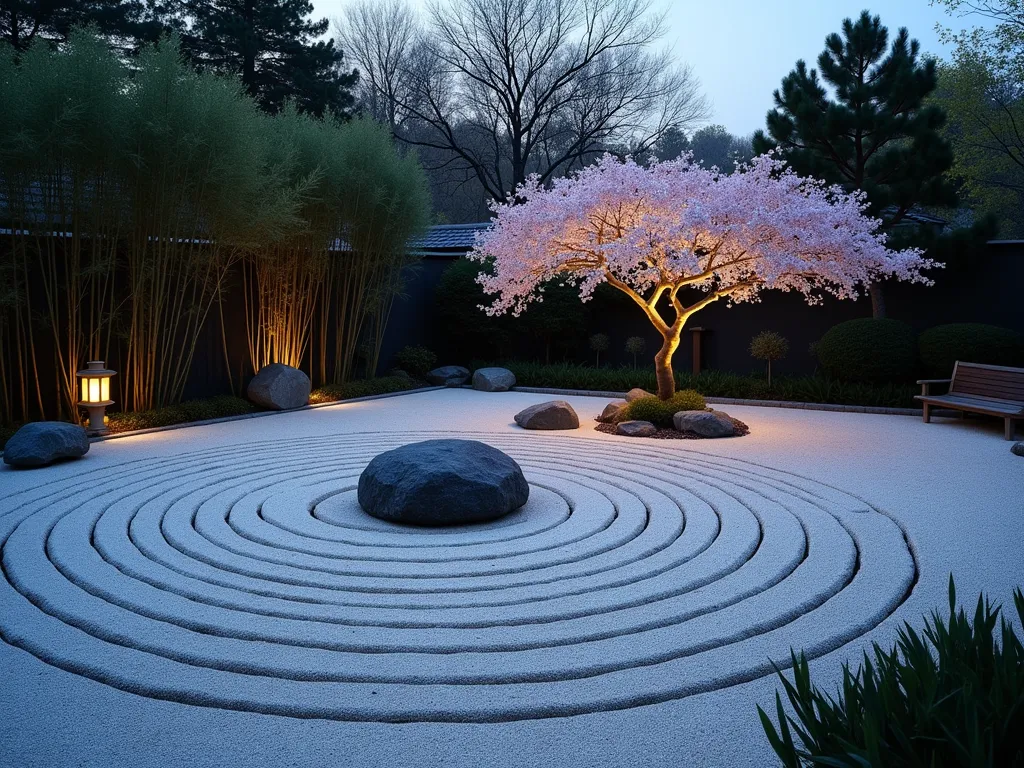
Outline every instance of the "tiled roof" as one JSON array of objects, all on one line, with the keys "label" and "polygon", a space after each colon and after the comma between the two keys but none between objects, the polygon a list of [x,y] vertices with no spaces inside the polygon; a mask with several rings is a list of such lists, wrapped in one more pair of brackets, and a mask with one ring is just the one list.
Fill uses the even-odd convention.
[{"label": "tiled roof", "polygon": [[414,251],[429,252],[466,252],[474,246],[476,234],[486,229],[490,225],[486,223],[471,223],[473,224],[439,225],[430,227],[425,235],[418,240],[410,243],[410,249]]}]

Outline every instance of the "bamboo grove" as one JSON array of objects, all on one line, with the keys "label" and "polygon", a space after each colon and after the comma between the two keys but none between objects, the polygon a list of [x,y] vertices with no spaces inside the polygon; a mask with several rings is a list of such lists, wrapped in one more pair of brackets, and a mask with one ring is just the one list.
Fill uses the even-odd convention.
[{"label": "bamboo grove", "polygon": [[273,117],[263,114],[235,81],[191,70],[172,38],[123,62],[90,32],[81,31],[59,51],[41,45],[16,58],[11,50],[0,51],[0,381],[0,422],[76,417],[75,373],[89,359],[105,359],[117,368],[118,403],[126,410],[144,410],[180,401],[194,368],[196,342],[205,326],[219,323],[225,361],[234,353],[224,329],[225,310],[240,307],[246,330],[248,370],[235,371],[237,380],[273,361],[304,368],[316,386],[375,371],[389,313],[412,261],[407,245],[425,226],[429,201],[424,176],[414,159],[395,151],[388,132],[369,120],[312,119],[289,107]]}]

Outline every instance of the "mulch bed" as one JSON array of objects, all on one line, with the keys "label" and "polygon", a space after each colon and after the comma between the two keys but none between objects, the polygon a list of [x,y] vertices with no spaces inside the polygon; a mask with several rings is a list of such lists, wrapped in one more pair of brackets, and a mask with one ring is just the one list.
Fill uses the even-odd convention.
[{"label": "mulch bed", "polygon": [[[653,435],[649,435],[647,439],[675,439],[690,440],[713,439],[722,439],[720,438],[705,438],[695,433],[679,431],[671,428],[659,428]],[[730,417],[737,429],[737,434],[732,437],[744,436],[750,433],[749,427],[743,422],[737,419]],[[600,432],[608,434],[616,434],[616,425],[612,424],[599,423],[595,429]]]}]

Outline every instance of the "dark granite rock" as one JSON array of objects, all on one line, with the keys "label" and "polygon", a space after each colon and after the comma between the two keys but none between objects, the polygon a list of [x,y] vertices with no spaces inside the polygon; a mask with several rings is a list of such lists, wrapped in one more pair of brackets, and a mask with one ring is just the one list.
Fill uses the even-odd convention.
[{"label": "dark granite rock", "polygon": [[641,388],[632,388],[625,396],[625,402],[630,403],[641,398],[654,396],[651,393]]},{"label": "dark granite rock", "polygon": [[619,422],[616,427],[616,434],[634,437],[648,437],[654,435],[657,429],[653,423],[647,421],[635,420]]},{"label": "dark granite rock", "polygon": [[599,423],[613,424],[618,422],[622,417],[622,412],[629,403],[625,400],[617,400],[607,404],[601,414],[596,419]]},{"label": "dark granite rock", "polygon": [[1016,442],[1011,448],[1012,453],[1018,456],[1024,456],[1024,441]]},{"label": "dark granite rock", "polygon": [[516,385],[516,379],[513,373],[507,369],[496,367],[477,369],[473,374],[472,383],[473,389],[490,392],[498,392],[507,391]]},{"label": "dark granite rock", "polygon": [[734,436],[737,431],[732,419],[724,412],[712,410],[692,410],[677,412],[672,419],[676,431],[691,432],[705,438],[713,438]]},{"label": "dark granite rock", "polygon": [[89,451],[90,446],[85,428],[64,422],[43,421],[26,424],[17,431],[7,442],[4,448],[4,462],[8,465],[18,467],[34,467],[45,466],[59,459],[82,457]]},{"label": "dark granite rock", "polygon": [[497,449],[478,441],[450,439],[436,439],[406,445],[376,456],[361,474],[358,483],[358,500],[364,511],[373,516],[388,521],[429,526],[457,525],[497,519],[521,507],[529,499],[529,487],[520,467],[513,459]]},{"label": "dark granite rock", "polygon": [[426,376],[426,380],[431,384],[437,386],[458,387],[464,385],[469,379],[470,371],[462,366],[444,366],[431,370]]},{"label": "dark granite rock", "polygon": [[305,373],[293,367],[278,363],[272,363],[262,368],[248,385],[247,394],[249,400],[264,407],[277,410],[285,410],[305,406],[308,402],[311,389],[310,379]]},{"label": "dark granite rock", "polygon": [[570,404],[563,400],[555,400],[531,406],[516,414],[514,418],[515,422],[524,429],[543,430],[567,430],[580,428],[578,416]]}]

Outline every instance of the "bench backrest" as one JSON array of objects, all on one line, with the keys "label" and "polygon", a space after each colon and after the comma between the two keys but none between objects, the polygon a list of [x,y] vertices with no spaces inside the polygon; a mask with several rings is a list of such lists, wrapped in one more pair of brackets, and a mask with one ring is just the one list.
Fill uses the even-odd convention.
[{"label": "bench backrest", "polygon": [[950,388],[950,393],[991,398],[1024,404],[1024,369],[962,362],[958,361],[955,365]]}]

